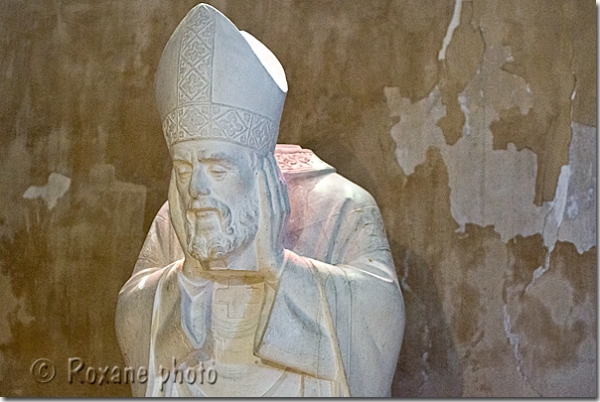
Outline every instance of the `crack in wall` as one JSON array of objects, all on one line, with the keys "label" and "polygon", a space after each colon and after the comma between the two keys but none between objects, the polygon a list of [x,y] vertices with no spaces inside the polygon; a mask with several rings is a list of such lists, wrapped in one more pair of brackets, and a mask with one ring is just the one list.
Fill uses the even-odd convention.
[{"label": "crack in wall", "polygon": [[452,18],[447,30],[447,32],[443,40],[442,48],[440,50],[438,54],[438,60],[445,60],[446,56],[446,50],[452,39],[453,34],[455,30],[460,24],[460,20],[463,0],[456,0],[455,6]]},{"label": "crack in wall", "polygon": [[541,266],[534,270],[531,282],[527,285],[525,289],[525,293],[529,292],[535,283],[537,279],[539,279],[543,274],[549,270],[550,266],[550,262],[551,250],[548,250],[545,257],[545,261],[543,266]]},{"label": "crack in wall", "polygon": [[510,315],[508,311],[508,305],[504,304],[503,308],[504,326],[505,333],[507,338],[509,342],[513,347],[513,355],[515,359],[516,363],[516,369],[519,375],[524,382],[535,391],[539,398],[540,397],[544,396],[538,391],[533,386],[530,382],[527,376],[523,371],[521,367],[522,359],[519,351],[520,341],[520,335],[512,333],[511,319]]}]

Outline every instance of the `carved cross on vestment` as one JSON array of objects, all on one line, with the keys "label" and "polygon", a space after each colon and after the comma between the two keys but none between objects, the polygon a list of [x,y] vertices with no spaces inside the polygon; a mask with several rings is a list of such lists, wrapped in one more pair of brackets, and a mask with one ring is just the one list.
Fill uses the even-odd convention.
[{"label": "carved cross on vestment", "polygon": [[[227,316],[230,318],[243,318],[247,305],[255,305],[260,303],[260,297],[261,293],[259,288],[255,286],[241,284],[237,281],[233,280],[229,280],[227,287],[220,288],[216,290],[215,304],[220,305],[227,305]],[[234,284],[236,281],[238,284]]]}]

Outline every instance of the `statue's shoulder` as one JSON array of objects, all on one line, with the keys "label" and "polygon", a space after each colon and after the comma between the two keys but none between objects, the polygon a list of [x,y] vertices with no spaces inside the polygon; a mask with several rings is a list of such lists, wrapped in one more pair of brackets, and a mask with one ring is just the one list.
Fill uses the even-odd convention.
[{"label": "statue's shoulder", "polygon": [[281,171],[286,179],[309,178],[335,172],[335,168],[329,165],[316,156],[310,149],[304,149],[297,145],[283,144],[277,144],[274,152],[274,156]]},{"label": "statue's shoulder", "polygon": [[146,313],[151,313],[155,297],[156,290],[162,280],[173,276],[181,269],[182,259],[170,264],[163,268],[151,268],[142,270],[134,274],[125,284],[121,289],[119,293],[117,309],[117,319],[120,315],[124,320],[130,317],[138,317],[142,313],[142,319],[145,318]]},{"label": "statue's shoulder", "polygon": [[147,365],[153,312],[156,291],[160,283],[175,274],[180,266],[182,261],[177,261],[163,268],[152,268],[143,270],[133,275],[120,290],[117,304],[115,325],[117,334],[117,338],[127,364],[134,366]]},{"label": "statue's shoulder", "polygon": [[288,190],[292,195],[297,188],[308,189],[312,191],[306,192],[310,202],[334,206],[342,204],[350,204],[355,208],[371,206],[378,206],[372,196],[364,189],[336,172],[335,168],[323,161],[312,151],[296,145],[288,145],[278,144],[275,151],[275,158],[288,184]]}]

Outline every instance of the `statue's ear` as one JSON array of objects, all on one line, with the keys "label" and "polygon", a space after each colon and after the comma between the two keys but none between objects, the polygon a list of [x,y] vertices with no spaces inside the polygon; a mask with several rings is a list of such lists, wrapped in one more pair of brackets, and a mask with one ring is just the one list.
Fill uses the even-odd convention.
[{"label": "statue's ear", "polygon": [[184,220],[185,210],[181,204],[181,199],[177,188],[176,179],[176,174],[175,169],[172,169],[168,196],[169,204],[170,220],[184,253],[185,257],[189,258],[188,252],[187,235],[185,229]]}]

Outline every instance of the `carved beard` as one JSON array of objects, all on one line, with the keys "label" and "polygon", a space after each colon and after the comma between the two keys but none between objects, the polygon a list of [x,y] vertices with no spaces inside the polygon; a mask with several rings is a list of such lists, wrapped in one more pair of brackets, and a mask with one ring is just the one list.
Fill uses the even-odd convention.
[{"label": "carved beard", "polygon": [[[186,213],[186,230],[189,255],[202,262],[220,259],[250,242],[257,234],[259,212],[258,201],[256,197],[247,197],[239,206],[232,211],[225,203],[212,197],[203,197],[199,199],[193,200]],[[214,211],[219,218],[220,226],[207,228],[198,224],[197,212],[206,209]]]}]

